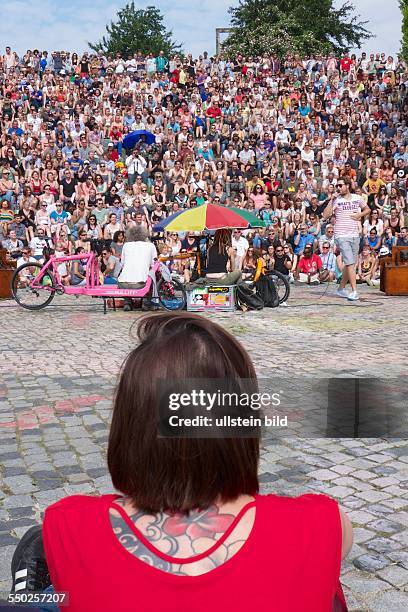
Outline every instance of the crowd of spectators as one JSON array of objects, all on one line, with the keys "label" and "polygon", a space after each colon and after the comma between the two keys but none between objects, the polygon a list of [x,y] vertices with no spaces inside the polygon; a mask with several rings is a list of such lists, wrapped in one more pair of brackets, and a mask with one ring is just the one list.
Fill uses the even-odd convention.
[{"label": "crowd of spectators", "polygon": [[[304,58],[289,56],[282,60],[271,54],[260,57],[209,57],[205,51],[199,58],[157,55],[125,57],[30,50],[20,57],[8,46],[0,59],[1,164],[0,171],[0,244],[19,262],[43,259],[43,248],[50,242],[58,255],[97,250],[106,282],[113,283],[120,271],[120,257],[128,227],[144,226],[162,254],[169,256],[198,249],[200,236],[191,232],[170,234],[154,231],[155,224],[179,210],[209,203],[249,209],[267,223],[264,229],[234,233],[232,241],[243,273],[254,271],[261,255],[268,269],[276,269],[292,278],[314,282],[340,279],[343,265],[332,236],[335,219],[322,220],[323,210],[336,198],[338,178],[350,177],[354,191],[365,199],[372,212],[361,224],[361,240],[357,271],[360,282],[378,283],[379,255],[390,251],[395,244],[408,244],[406,224],[408,164],[407,138],[408,71],[405,63],[384,53]],[[142,138],[131,151],[121,145],[127,132],[146,130],[156,137],[151,146]],[[59,272],[64,283],[81,282],[80,263],[74,268],[62,263]],[[174,261],[174,268],[182,274],[187,263]]]}]

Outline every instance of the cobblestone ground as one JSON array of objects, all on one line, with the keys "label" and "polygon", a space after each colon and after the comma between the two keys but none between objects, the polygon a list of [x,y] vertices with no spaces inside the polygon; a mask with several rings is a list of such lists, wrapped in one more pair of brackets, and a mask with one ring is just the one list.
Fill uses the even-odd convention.
[{"label": "cobblestone ground", "polygon": [[[44,311],[33,313],[22,310],[9,301],[0,302],[0,593],[9,589],[9,564],[18,539],[29,527],[39,521],[44,507],[66,495],[77,493],[103,493],[113,491],[104,461],[113,385],[122,359],[134,344],[131,327],[138,314],[119,311],[104,315],[100,301],[60,297]],[[336,498],[348,512],[355,529],[355,544],[342,569],[342,581],[351,611],[406,611],[408,607],[408,494],[408,448],[403,440],[366,439],[362,440],[286,440],[264,443],[261,473],[263,491],[294,495],[304,492],[324,492]],[[407,301],[403,298],[388,298],[368,287],[359,303],[347,303],[318,288],[294,290],[287,307],[257,313],[213,315],[215,319],[235,334],[248,349],[261,376],[279,375],[288,379],[298,376],[374,376],[393,377],[408,374],[405,314]]]}]

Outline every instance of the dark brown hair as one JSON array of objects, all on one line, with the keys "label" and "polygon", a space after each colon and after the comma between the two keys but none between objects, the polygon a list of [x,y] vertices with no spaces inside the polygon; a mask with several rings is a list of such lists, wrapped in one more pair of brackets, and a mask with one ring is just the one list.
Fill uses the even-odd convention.
[{"label": "dark brown hair", "polygon": [[108,448],[108,465],[114,487],[129,497],[140,511],[156,513],[161,511],[188,512],[193,509],[206,509],[218,500],[223,502],[236,499],[241,494],[254,495],[258,490],[259,438],[158,438],[157,384],[159,380],[190,379],[256,379],[255,369],[247,352],[233,336],[220,326],[201,316],[189,313],[162,313],[143,317],[139,323],[137,333],[140,344],[128,356],[123,364],[115,396]]}]

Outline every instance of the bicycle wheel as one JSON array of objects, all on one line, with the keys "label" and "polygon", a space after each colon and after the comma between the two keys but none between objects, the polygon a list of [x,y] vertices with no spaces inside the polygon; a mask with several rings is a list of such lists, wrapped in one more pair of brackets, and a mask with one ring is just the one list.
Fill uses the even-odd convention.
[{"label": "bicycle wheel", "polygon": [[28,262],[16,269],[12,277],[11,284],[11,290],[14,298],[18,304],[24,308],[31,310],[38,310],[43,308],[51,302],[55,295],[55,286],[52,274],[47,270],[38,283],[37,281],[35,289],[31,287],[34,280],[39,274],[44,265],[36,262]]},{"label": "bicycle wheel", "polygon": [[159,280],[157,287],[158,297],[160,305],[167,310],[173,311],[185,308],[187,300],[186,299],[186,292],[182,283],[174,279],[168,281],[163,278]]},{"label": "bicycle wheel", "polygon": [[265,271],[265,274],[272,279],[275,285],[278,295],[280,304],[287,301],[289,297],[290,291],[290,285],[287,276],[276,270]]}]

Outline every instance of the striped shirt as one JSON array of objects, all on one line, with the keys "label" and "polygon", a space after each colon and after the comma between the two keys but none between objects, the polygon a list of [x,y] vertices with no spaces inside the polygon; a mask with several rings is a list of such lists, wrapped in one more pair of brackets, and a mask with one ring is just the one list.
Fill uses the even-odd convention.
[{"label": "striped shirt", "polygon": [[359,222],[351,218],[351,214],[358,213],[365,207],[365,203],[362,197],[355,194],[351,194],[349,199],[341,197],[337,197],[333,205],[333,213],[335,216],[336,220],[334,228],[334,234],[336,238],[344,236],[350,237],[351,236],[359,236],[360,230]]}]

